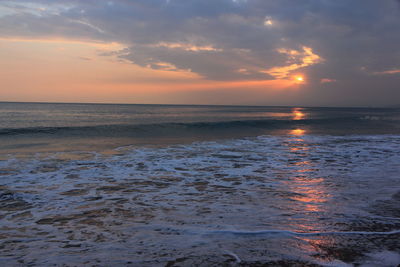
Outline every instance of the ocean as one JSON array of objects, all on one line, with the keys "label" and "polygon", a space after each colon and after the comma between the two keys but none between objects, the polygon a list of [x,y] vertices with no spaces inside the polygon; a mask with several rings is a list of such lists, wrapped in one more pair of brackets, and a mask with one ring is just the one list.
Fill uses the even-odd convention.
[{"label": "ocean", "polygon": [[30,103],[0,103],[0,266],[292,266],[397,266],[400,262],[400,108],[336,108],[157,105],[75,104]]}]

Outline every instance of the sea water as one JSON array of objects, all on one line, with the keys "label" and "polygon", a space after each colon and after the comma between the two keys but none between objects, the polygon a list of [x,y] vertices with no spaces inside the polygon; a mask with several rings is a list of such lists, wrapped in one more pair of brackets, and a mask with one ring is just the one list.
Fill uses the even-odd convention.
[{"label": "sea water", "polygon": [[157,266],[225,265],[318,266],[396,266],[400,261],[400,109],[198,106],[67,104],[0,103],[0,265],[9,266],[32,265]]}]

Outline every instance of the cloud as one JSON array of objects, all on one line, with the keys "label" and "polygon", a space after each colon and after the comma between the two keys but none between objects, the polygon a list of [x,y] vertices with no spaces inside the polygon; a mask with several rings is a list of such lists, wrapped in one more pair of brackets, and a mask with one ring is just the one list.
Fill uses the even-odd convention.
[{"label": "cloud", "polygon": [[334,79],[324,78],[320,80],[321,85],[322,84],[325,84],[337,82],[338,81]]},{"label": "cloud", "polygon": [[180,49],[186,51],[196,52],[203,51],[222,51],[222,49],[217,49],[210,45],[206,46],[197,46],[192,44],[184,43],[171,43],[162,42],[149,46],[158,47],[164,47],[170,49]]},{"label": "cloud", "polygon": [[270,69],[265,71],[265,73],[269,74],[274,77],[278,79],[284,79],[288,78],[291,73],[300,69],[316,64],[323,62],[322,58],[316,54],[313,53],[312,48],[308,47],[303,47],[302,49],[303,51],[294,50],[286,49],[278,49],[278,53],[285,54],[288,58],[287,62],[289,65],[277,67],[274,67]]},{"label": "cloud", "polygon": [[[344,93],[366,96],[363,90],[375,90],[377,84],[384,90],[370,95],[370,101],[377,99],[376,94],[391,94],[398,91],[398,63],[400,59],[400,15],[399,0],[378,1],[374,0],[337,0],[333,1],[295,0],[268,1],[264,0],[119,0],[108,1],[88,0],[34,0],[8,1],[0,0],[0,38],[53,39],[59,38],[104,43],[118,43],[125,48],[112,53],[122,60],[145,68],[167,70],[173,72],[191,72],[197,77],[214,81],[245,80],[274,80],[285,79],[299,72],[305,75],[309,98],[330,101],[339,101]],[[320,95],[319,89],[322,83],[328,83],[327,78],[339,81],[341,86],[333,95]]]},{"label": "cloud", "polygon": [[80,59],[86,61],[92,61],[93,59],[89,57],[87,57],[79,56],[81,57],[77,57]]},{"label": "cloud", "polygon": [[[275,21],[274,17],[263,14],[252,14],[252,5],[259,1],[236,1],[226,0],[204,1],[195,0],[187,1],[142,0],[134,1],[126,1],[122,0],[109,2],[87,1],[50,1],[40,0],[35,2],[23,1],[17,7],[26,7],[10,16],[0,18],[0,35],[4,37],[49,38],[62,36],[66,38],[99,40],[106,42],[116,42],[126,44],[127,48],[120,54],[122,58],[140,66],[157,69],[167,64],[170,71],[191,71],[206,79],[217,80],[246,79],[267,80],[277,78],[263,71],[281,65],[288,61],[277,49],[288,44],[280,38],[284,33],[284,29],[265,27]],[[48,10],[65,5],[65,9],[57,8],[58,12],[51,12],[38,15],[34,10],[48,6]],[[304,43],[296,42],[287,49],[296,49]],[[10,6],[9,1],[0,1],[0,6]],[[238,72],[239,69],[246,69],[246,72]]]},{"label": "cloud", "polygon": [[378,72],[374,72],[375,75],[387,75],[400,74],[400,69],[391,69],[393,70],[389,70]]}]

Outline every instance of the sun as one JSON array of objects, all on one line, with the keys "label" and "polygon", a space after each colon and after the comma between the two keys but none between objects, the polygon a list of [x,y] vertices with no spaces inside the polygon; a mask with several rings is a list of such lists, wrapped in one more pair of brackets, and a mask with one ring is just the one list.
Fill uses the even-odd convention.
[{"label": "sun", "polygon": [[292,76],[291,79],[294,84],[299,84],[297,85],[305,83],[305,79],[304,75],[300,74],[296,74]]}]

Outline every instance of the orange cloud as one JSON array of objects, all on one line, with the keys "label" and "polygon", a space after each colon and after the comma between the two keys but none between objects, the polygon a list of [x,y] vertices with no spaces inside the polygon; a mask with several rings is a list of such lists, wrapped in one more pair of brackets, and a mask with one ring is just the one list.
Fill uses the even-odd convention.
[{"label": "orange cloud", "polygon": [[[278,67],[274,67],[268,70],[261,72],[266,73],[271,75],[277,79],[287,79],[293,71],[309,66],[323,62],[323,59],[318,55],[313,52],[312,48],[303,46],[303,51],[284,49],[285,48],[278,49],[278,53],[284,54],[288,56],[288,61],[289,65],[285,66]],[[298,62],[300,63],[293,63]]]},{"label": "orange cloud", "polygon": [[400,73],[400,69],[392,69],[394,70],[390,70],[379,72],[374,72],[374,75],[389,75],[398,74]]}]

